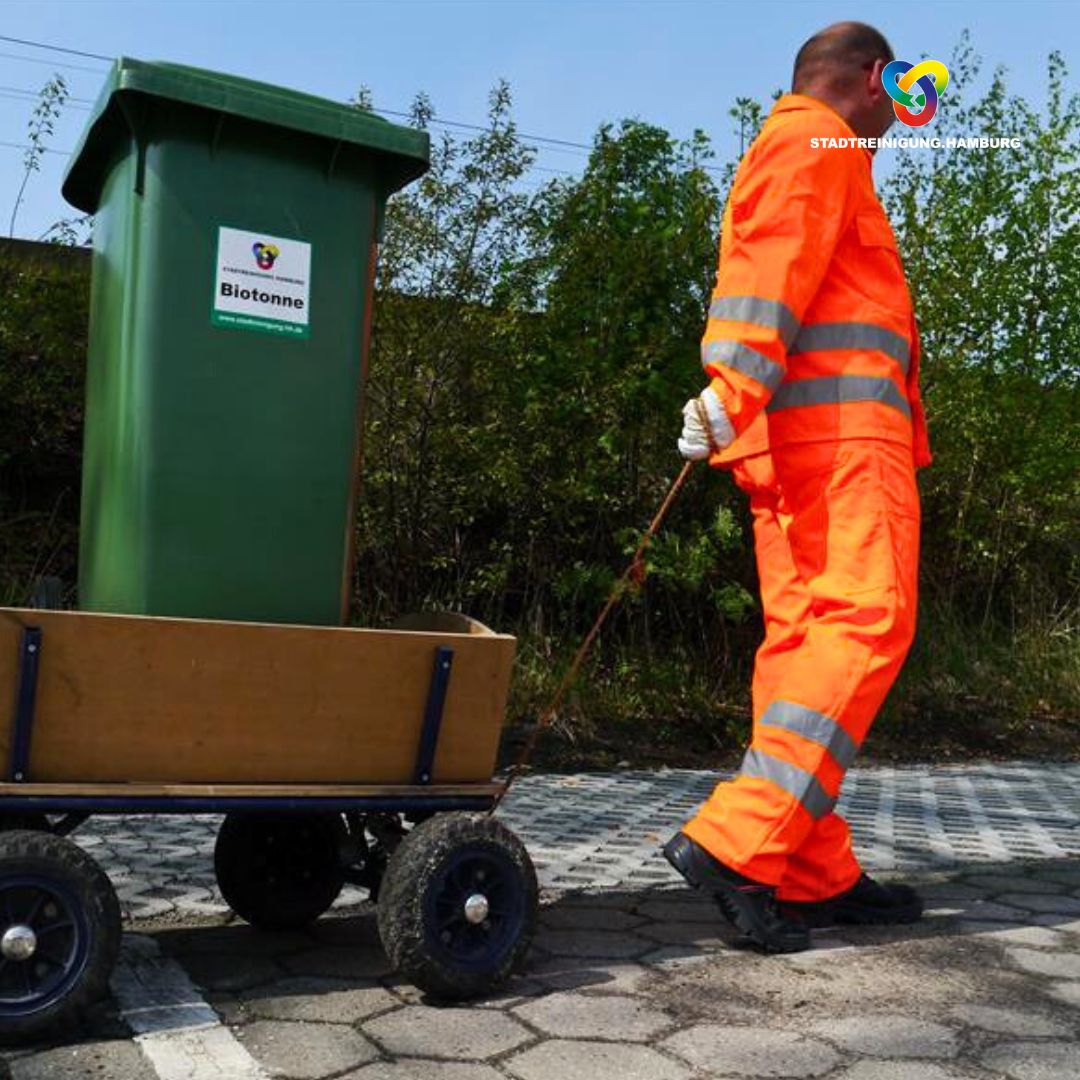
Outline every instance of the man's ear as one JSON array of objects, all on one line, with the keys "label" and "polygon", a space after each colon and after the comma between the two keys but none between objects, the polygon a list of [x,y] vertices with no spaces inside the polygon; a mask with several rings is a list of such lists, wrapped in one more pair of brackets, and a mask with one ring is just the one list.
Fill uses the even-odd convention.
[{"label": "man's ear", "polygon": [[882,73],[887,63],[884,59],[877,58],[868,70],[867,94],[875,104],[880,101],[882,97],[888,96],[882,80]]}]

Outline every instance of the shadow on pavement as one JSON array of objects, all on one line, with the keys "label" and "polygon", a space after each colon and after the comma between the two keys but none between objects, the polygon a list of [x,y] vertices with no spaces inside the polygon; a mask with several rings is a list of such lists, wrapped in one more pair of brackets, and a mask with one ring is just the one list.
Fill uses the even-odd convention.
[{"label": "shadow on pavement", "polygon": [[[891,927],[842,927],[814,932],[814,949],[785,957],[762,957],[742,946],[711,900],[678,886],[545,894],[537,935],[526,968],[504,989],[471,1007],[512,1009],[527,1001],[567,991],[633,996],[682,1019],[739,1023],[781,1008],[820,1024],[862,999],[872,1008],[912,998],[926,1017],[960,999],[1001,1007],[1029,992],[1034,978],[1053,988],[1080,976],[1080,859],[962,865],[933,872],[880,875],[916,884],[926,899],[926,916],[915,925]],[[436,1005],[393,974],[380,943],[372,906],[333,911],[301,932],[263,933],[240,922],[194,925],[137,924],[128,931],[151,938],[163,955],[178,962],[204,997],[242,1041],[258,1022],[301,1021],[347,1024],[367,1033],[365,1025],[406,1005]],[[111,1003],[104,1004],[85,1031],[51,1045],[86,1048],[86,1054],[118,1053],[127,1029]],[[2,1054],[0,1066],[19,1078],[19,1058],[56,1052],[39,1046]],[[113,1067],[105,1071],[118,1077],[142,1075]]]},{"label": "shadow on pavement", "polygon": [[[681,966],[680,961],[694,961],[747,950],[710,899],[678,885],[658,887],[573,892],[545,895],[537,935],[523,977],[557,989],[618,984],[619,968],[631,965],[661,976]],[[928,873],[880,875],[914,883],[926,899],[926,915],[917,923],[892,927],[848,926],[813,931],[814,948],[802,957],[837,949],[970,936],[998,935],[995,940],[1039,947],[1057,927],[1080,931],[1080,860],[1063,859],[1001,864],[980,863]],[[230,925],[158,930],[154,934],[163,951],[181,961],[195,983],[212,995],[270,996],[277,981],[332,980],[366,985],[374,981],[414,1001],[420,996],[394,979],[379,941],[373,908],[367,907],[325,916],[305,931],[281,934],[261,933],[238,921]]]}]

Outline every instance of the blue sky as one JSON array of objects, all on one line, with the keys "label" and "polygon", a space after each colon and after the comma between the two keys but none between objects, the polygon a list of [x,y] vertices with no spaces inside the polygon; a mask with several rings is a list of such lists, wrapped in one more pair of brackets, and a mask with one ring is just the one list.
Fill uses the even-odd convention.
[{"label": "blue sky", "polygon": [[[601,122],[634,115],[685,136],[698,126],[711,135],[722,160],[738,150],[726,112],[736,95],[767,99],[774,88],[787,85],[794,53],[806,36],[834,20],[856,17],[873,23],[886,33],[899,57],[914,60],[925,54],[946,60],[965,27],[989,66],[1005,65],[1011,86],[1036,102],[1042,101],[1046,53],[1056,47],[1080,70],[1080,8],[1075,3],[996,0],[842,4],[818,0],[734,3],[696,0],[288,0],[175,0],[155,3],[82,0],[0,0],[0,34],[98,54],[169,60],[240,74],[344,101],[363,83],[373,90],[376,108],[404,109],[417,91],[427,91],[443,119],[482,122],[488,90],[499,77],[511,81],[518,123],[523,132],[587,143]],[[73,99],[51,142],[56,151],[73,147],[102,81],[103,62],[0,41],[0,143],[23,143],[34,91],[56,70],[67,77]],[[50,152],[40,173],[32,176],[15,235],[35,236],[70,211],[58,194],[65,156]],[[5,233],[22,172],[20,150],[0,144],[0,226]],[[581,170],[584,152],[547,148],[538,159],[544,170]],[[538,183],[555,173],[539,172]]]}]

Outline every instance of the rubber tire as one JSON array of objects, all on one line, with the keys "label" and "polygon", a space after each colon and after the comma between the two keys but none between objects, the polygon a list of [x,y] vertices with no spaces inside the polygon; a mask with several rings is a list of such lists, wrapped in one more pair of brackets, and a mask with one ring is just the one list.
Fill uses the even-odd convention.
[{"label": "rubber tire", "polygon": [[[418,824],[406,835],[389,861],[380,892],[377,914],[379,933],[390,962],[409,981],[433,997],[446,1000],[466,1000],[484,995],[502,985],[523,963],[535,934],[538,912],[538,889],[535,869],[523,844],[513,832],[488,814],[441,813]],[[517,878],[516,885],[521,891],[524,910],[520,932],[504,951],[479,970],[461,970],[446,957],[425,917],[426,898],[450,858],[468,849],[504,855]]]},{"label": "rubber tire", "polygon": [[[345,880],[340,854],[347,835],[341,815],[329,813],[264,814],[238,812],[228,814],[221,825],[215,846],[214,864],[217,883],[225,901],[236,914],[258,929],[272,931],[299,929],[308,925],[329,909],[340,893]],[[315,858],[300,870],[310,876],[273,882],[268,880],[261,853],[271,830],[293,843],[299,841]]]},{"label": "rubber tire", "polygon": [[36,1040],[54,1033],[70,1036],[73,1027],[82,1024],[88,1009],[108,993],[109,980],[119,952],[121,937],[121,912],[115,890],[103,870],[84,850],[68,839],[49,833],[25,830],[0,832],[0,881],[17,874],[30,873],[61,883],[75,899],[88,925],[88,952],[80,974],[66,993],[39,1011],[23,1017],[6,1017],[0,1014],[0,1043],[10,1044]]}]

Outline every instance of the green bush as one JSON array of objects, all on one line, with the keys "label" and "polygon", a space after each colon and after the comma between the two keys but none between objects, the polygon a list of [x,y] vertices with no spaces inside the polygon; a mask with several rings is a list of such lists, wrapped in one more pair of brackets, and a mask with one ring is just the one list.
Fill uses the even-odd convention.
[{"label": "green bush", "polygon": [[0,243],[0,515],[0,602],[24,603],[38,574],[55,574],[74,584],[89,283],[86,252],[10,242]]}]

